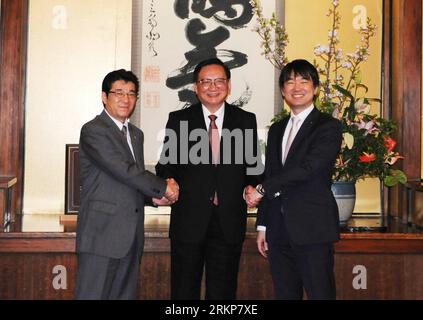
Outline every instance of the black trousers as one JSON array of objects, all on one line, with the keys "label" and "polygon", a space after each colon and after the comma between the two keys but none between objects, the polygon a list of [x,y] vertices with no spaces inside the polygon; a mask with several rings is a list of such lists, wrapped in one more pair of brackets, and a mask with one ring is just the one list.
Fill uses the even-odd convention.
[{"label": "black trousers", "polygon": [[78,253],[78,269],[76,289],[76,299],[81,300],[135,300],[137,297],[137,288],[140,265],[142,253],[142,248],[139,247],[136,237],[127,255],[121,259],[115,259],[96,255],[88,253]]},{"label": "black trousers", "polygon": [[213,212],[209,225],[206,239],[200,243],[191,244],[171,239],[171,299],[198,300],[201,298],[201,287],[203,272],[205,268],[205,285],[206,283],[205,296],[205,300],[231,300],[236,299],[237,281],[239,267],[239,263],[242,249],[242,243],[236,244],[229,244],[225,242],[218,217],[217,212]]},{"label": "black trousers", "polygon": [[297,245],[292,243],[289,238],[282,212],[281,229],[282,237],[276,242],[269,242],[268,255],[276,298],[287,300],[299,300],[303,298],[303,288],[306,292],[307,298],[311,300],[331,300],[336,298],[336,290],[334,270],[334,248],[333,243],[328,243],[304,245]]}]

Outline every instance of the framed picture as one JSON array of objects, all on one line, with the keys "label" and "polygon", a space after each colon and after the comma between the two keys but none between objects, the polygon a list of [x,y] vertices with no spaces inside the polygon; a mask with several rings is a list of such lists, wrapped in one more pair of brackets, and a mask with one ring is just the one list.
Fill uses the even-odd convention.
[{"label": "framed picture", "polygon": [[66,144],[66,157],[65,180],[65,214],[77,214],[79,210],[80,204],[80,193],[81,189],[80,178],[79,153],[79,144]]}]

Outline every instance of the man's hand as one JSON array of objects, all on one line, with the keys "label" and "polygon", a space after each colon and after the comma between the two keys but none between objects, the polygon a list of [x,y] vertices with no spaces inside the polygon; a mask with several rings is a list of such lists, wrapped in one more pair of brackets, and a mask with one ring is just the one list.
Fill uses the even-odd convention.
[{"label": "man's hand", "polygon": [[258,231],[256,243],[257,243],[258,250],[263,257],[266,258],[267,258],[268,245],[266,241],[265,236],[266,231]]},{"label": "man's hand", "polygon": [[248,207],[251,208],[256,207],[259,203],[261,200],[263,196],[262,195],[258,193],[256,189],[250,185],[245,188],[245,190],[244,197]]},{"label": "man's hand", "polygon": [[168,178],[170,179],[166,179],[167,185],[165,196],[165,198],[169,200],[170,204],[172,204],[176,202],[178,200],[179,196],[179,186],[177,182],[172,178]]},{"label": "man's hand", "polygon": [[160,206],[168,206],[172,204],[171,201],[170,201],[165,197],[160,198],[162,199],[153,198],[152,200],[155,205]]}]

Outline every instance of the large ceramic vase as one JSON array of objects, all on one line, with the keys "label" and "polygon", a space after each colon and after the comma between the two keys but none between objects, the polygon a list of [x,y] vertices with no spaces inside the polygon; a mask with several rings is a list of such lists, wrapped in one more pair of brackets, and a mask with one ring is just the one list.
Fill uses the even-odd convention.
[{"label": "large ceramic vase", "polygon": [[348,221],[351,217],[354,209],[356,197],[355,180],[350,182],[333,182],[331,189],[333,193],[337,203],[339,212],[340,224],[342,226],[346,225]]}]

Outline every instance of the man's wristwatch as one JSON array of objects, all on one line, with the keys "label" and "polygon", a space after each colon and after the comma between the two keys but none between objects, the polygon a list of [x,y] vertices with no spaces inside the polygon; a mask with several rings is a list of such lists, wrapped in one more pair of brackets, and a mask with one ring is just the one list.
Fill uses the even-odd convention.
[{"label": "man's wristwatch", "polygon": [[263,196],[265,195],[265,191],[262,185],[263,184],[258,184],[255,189],[256,189],[256,190],[259,194]]}]

